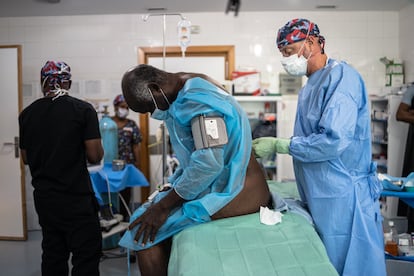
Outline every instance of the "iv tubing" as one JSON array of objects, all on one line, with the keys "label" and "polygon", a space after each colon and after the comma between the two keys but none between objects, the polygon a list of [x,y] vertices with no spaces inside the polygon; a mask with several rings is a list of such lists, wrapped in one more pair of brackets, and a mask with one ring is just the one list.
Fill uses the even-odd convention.
[{"label": "iv tubing", "polygon": [[[182,14],[178,13],[151,13],[153,14],[149,14],[142,16],[142,21],[147,22],[150,16],[163,16],[163,68],[161,69],[165,70],[166,48],[165,40],[166,30],[166,16],[172,16],[170,15],[180,16],[181,20],[185,20],[186,19]],[[162,155],[162,179],[165,183],[167,177],[165,176],[167,169],[167,151],[167,142],[166,135],[165,126],[166,125],[162,124],[162,136],[163,140]]]}]

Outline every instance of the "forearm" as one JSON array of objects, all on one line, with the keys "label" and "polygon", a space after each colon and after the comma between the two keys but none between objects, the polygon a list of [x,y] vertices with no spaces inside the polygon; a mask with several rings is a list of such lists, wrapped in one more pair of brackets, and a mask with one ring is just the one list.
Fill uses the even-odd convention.
[{"label": "forearm", "polygon": [[26,150],[24,149],[20,149],[20,154],[23,162],[26,166],[28,164]]},{"label": "forearm", "polygon": [[140,169],[141,164],[140,163],[140,149],[139,144],[135,144],[134,143],[133,148],[134,160],[135,158],[134,164],[136,168]]},{"label": "forearm", "polygon": [[88,162],[92,163],[93,164],[99,163],[102,159],[104,154],[104,151],[102,145],[101,139],[100,138],[98,139],[93,139],[87,140],[83,143],[85,143],[86,154]]},{"label": "forearm", "polygon": [[412,110],[410,106],[404,103],[401,103],[398,108],[398,109],[396,113],[396,120],[408,123],[414,123],[414,110]]},{"label": "forearm", "polygon": [[185,200],[178,195],[174,189],[172,189],[165,197],[158,202],[160,208],[167,210],[172,210],[173,208],[181,206],[185,201]]},{"label": "forearm", "polygon": [[397,114],[397,121],[400,121],[408,123],[414,123],[414,115],[413,111],[409,110],[411,111],[407,111],[399,112]]}]

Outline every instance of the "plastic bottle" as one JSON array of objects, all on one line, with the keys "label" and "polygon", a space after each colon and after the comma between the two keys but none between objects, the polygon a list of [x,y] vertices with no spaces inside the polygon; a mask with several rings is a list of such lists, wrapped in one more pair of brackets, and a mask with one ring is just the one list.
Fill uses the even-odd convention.
[{"label": "plastic bottle", "polygon": [[403,234],[399,234],[398,247],[400,257],[401,256],[405,256],[409,255],[410,251],[411,239],[411,235],[407,233],[401,233]]},{"label": "plastic bottle", "polygon": [[118,131],[117,124],[111,119],[107,110],[107,106],[104,107],[103,115],[99,123],[99,126],[101,134],[102,142],[104,150],[104,163],[112,163],[113,160],[118,159]]},{"label": "plastic bottle", "polygon": [[[107,110],[108,106],[104,106],[104,110],[102,113],[102,117],[99,122],[99,126],[102,140],[102,144],[104,149],[104,161],[105,165],[109,164],[112,168],[112,161],[118,159],[118,130],[116,122],[110,118],[109,113]],[[117,193],[108,191],[108,193],[100,193],[103,201],[103,206],[101,206],[101,214],[106,212],[111,215],[107,218],[106,217],[107,222],[104,221],[101,225],[106,225],[104,224],[108,222],[110,224],[115,221],[112,219],[115,218],[114,214],[116,210],[119,210],[119,202]],[[103,240],[102,246],[103,250],[116,248],[120,238],[120,234],[115,234],[108,238]]]},{"label": "plastic bottle", "polygon": [[390,231],[392,236],[392,240],[398,244],[398,233],[393,221],[389,221]]},{"label": "plastic bottle", "polygon": [[414,232],[411,232],[411,239],[410,246],[414,246]]},{"label": "plastic bottle", "polygon": [[398,233],[396,229],[393,221],[390,221],[388,222],[389,230],[388,232],[384,234],[385,246],[385,251],[387,251],[390,255],[397,256],[398,256]]}]

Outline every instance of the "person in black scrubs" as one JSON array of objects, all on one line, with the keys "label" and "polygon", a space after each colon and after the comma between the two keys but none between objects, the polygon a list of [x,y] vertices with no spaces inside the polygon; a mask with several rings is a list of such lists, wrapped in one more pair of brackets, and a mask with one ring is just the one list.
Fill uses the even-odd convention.
[{"label": "person in black scrubs", "polygon": [[20,146],[22,161],[29,165],[34,191],[34,202],[42,232],[42,261],[41,268],[43,276],[69,275],[69,267],[68,262],[71,256],[72,269],[71,276],[99,276],[99,264],[102,253],[102,237],[98,215],[99,206],[94,193],[87,168],[87,161],[92,164],[99,163],[103,156],[103,151],[97,114],[92,105],[88,103],[68,95],[71,83],[71,69],[65,62],[57,61],[48,61],[41,69],[41,83],[44,96],[31,104],[20,113],[19,118]]}]

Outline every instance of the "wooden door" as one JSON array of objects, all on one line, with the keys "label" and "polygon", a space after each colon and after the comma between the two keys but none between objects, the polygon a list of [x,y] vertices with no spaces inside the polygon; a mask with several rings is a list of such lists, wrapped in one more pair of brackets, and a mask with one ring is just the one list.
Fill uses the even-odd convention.
[{"label": "wooden door", "polygon": [[0,117],[0,183],[0,239],[11,240],[27,240],[27,235],[25,195],[24,174],[24,166],[20,159],[18,144],[18,115],[22,107],[22,88],[21,65],[21,45],[13,45],[11,46],[0,46],[0,101],[2,104],[2,114]]}]

